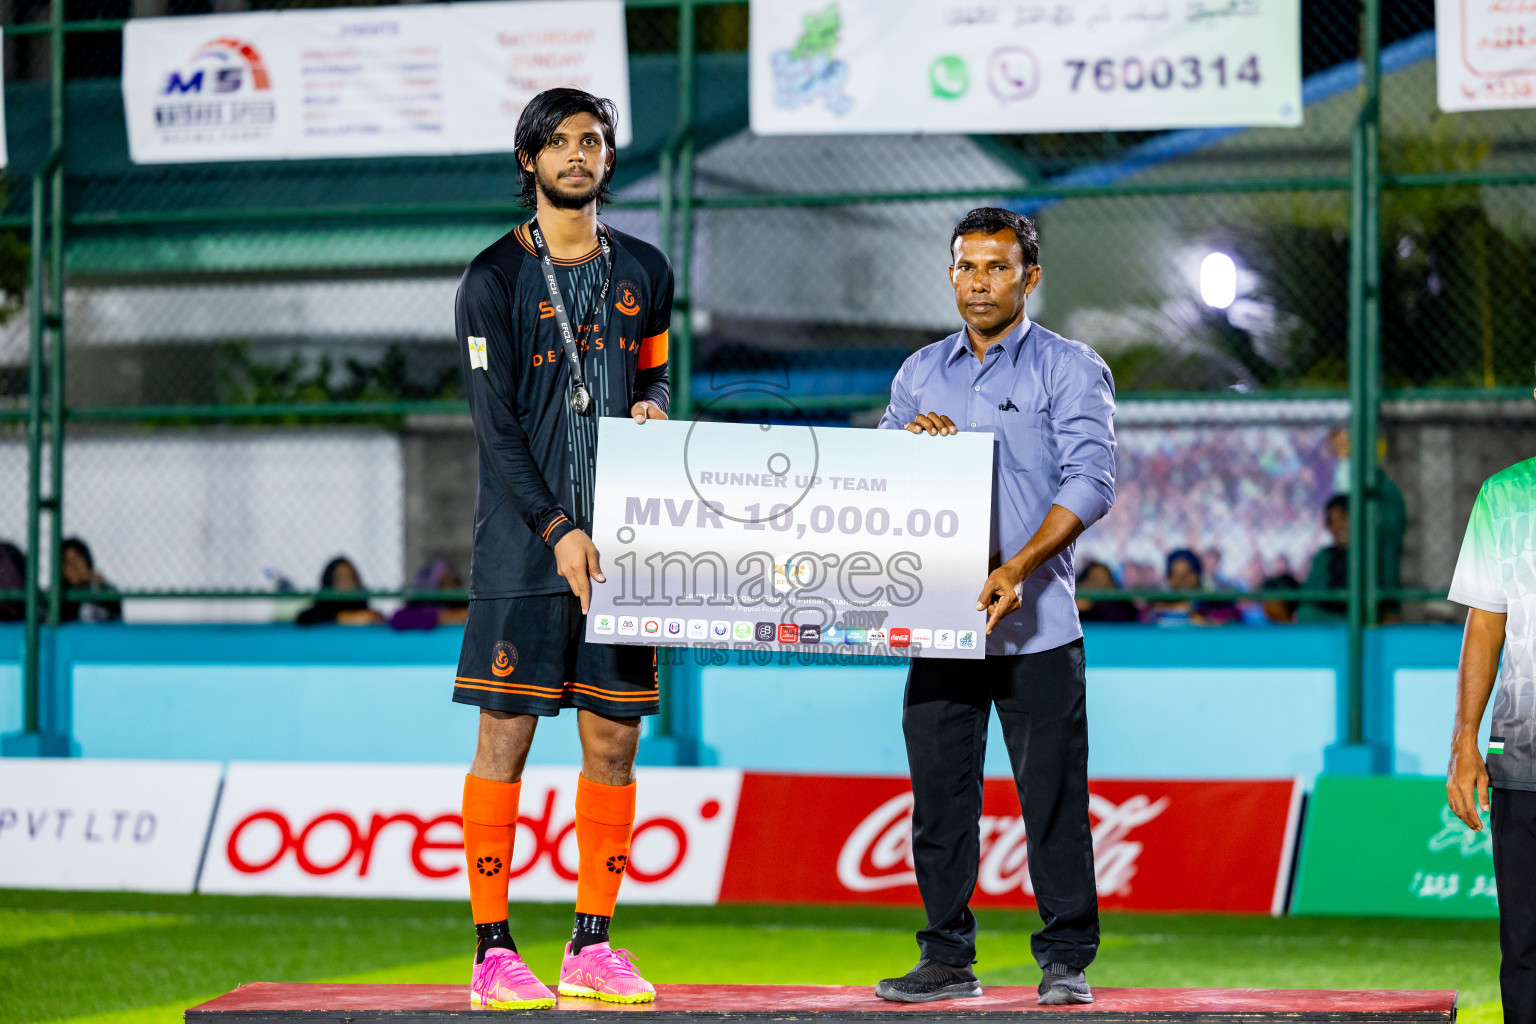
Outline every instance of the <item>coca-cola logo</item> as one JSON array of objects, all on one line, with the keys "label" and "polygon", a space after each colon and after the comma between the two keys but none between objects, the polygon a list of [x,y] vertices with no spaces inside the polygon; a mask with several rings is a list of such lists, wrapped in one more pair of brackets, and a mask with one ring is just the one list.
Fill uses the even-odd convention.
[{"label": "coca-cola logo", "polygon": [[[854,828],[840,850],[836,867],[839,883],[853,892],[868,892],[916,884],[912,852],[912,822],[913,794],[909,791],[891,798],[876,808]],[[1144,844],[1127,837],[1133,829],[1158,817],[1171,805],[1169,796],[1154,801],[1144,795],[1133,796],[1119,804],[1092,793],[1089,798],[1097,890],[1101,896],[1127,895]],[[982,816],[979,823],[980,853],[978,888],[987,895],[1000,896],[1017,890],[1033,896],[1029,875],[1025,825],[1021,816]]]},{"label": "coca-cola logo", "polygon": [[[464,870],[461,816],[453,812],[425,818],[410,812],[379,813],[357,816],[343,810],[326,810],[297,827],[280,809],[262,808],[243,816],[230,831],[225,850],[228,863],[239,873],[252,875],[274,870],[288,857],[305,875],[331,876],[349,869],[359,878],[367,877],[374,861],[374,849],[381,835],[391,829],[413,829],[408,854],[409,867],[426,880],[449,878]],[[556,790],[549,789],[538,816],[519,816],[512,863],[506,866],[508,879],[516,879],[544,863],[557,877],[572,883],[578,878],[574,819],[556,828]],[[689,846],[687,831],[679,821],[665,815],[637,821],[632,834],[630,857],[621,870],[639,883],[656,883],[670,877],[683,865]],[[720,801],[709,799],[698,810],[706,821],[720,814]],[[459,857],[431,856],[432,851],[455,851]]]}]

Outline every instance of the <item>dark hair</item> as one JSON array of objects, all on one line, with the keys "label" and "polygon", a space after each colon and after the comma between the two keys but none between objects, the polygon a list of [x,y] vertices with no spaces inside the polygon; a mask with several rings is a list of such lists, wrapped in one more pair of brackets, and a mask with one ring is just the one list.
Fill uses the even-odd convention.
[{"label": "dark hair", "polygon": [[[1289,573],[1284,573],[1264,579],[1261,585],[1261,589],[1266,591],[1281,590],[1301,590],[1301,585],[1295,576]],[[1299,602],[1293,601],[1279,601],[1288,613],[1294,614],[1299,609]],[[1268,595],[1267,600],[1279,600],[1274,597]]]},{"label": "dark hair", "polygon": [[321,590],[335,590],[335,577],[342,566],[350,567],[361,585],[361,576],[353,562],[345,556],[337,556],[328,562],[322,571],[321,580]]},{"label": "dark hair", "polygon": [[1170,574],[1175,561],[1183,559],[1188,562],[1195,575],[1203,579],[1203,564],[1198,555],[1192,550],[1185,548],[1173,550],[1167,555],[1165,567],[1165,575]]},{"label": "dark hair", "polygon": [[94,560],[91,550],[85,542],[78,537],[70,537],[62,541],[60,550],[61,556],[73,550],[83,561],[87,567],[94,570]]},{"label": "dark hair", "polygon": [[1349,499],[1347,494],[1342,493],[1338,493],[1329,498],[1324,507],[1324,514],[1325,518],[1330,511],[1337,510],[1342,512],[1347,515],[1349,511]]},{"label": "dark hair", "polygon": [[983,207],[970,210],[953,229],[950,241],[950,250],[952,255],[955,242],[965,234],[995,234],[1006,230],[1013,232],[1021,248],[1025,265],[1030,266],[1037,264],[1039,259],[1039,245],[1037,228],[1033,220],[1007,209],[992,207]]},{"label": "dark hair", "polygon": [[19,590],[25,586],[26,572],[26,555],[16,544],[0,540],[0,589],[11,590]]},{"label": "dark hair", "polygon": [[1076,582],[1080,586],[1084,585],[1089,574],[1096,568],[1103,568],[1110,574],[1113,587],[1119,589],[1119,582],[1114,572],[1106,563],[1096,560],[1089,560],[1078,573]]},{"label": "dark hair", "polygon": [[[533,98],[519,116],[514,135],[514,144],[520,183],[519,204],[532,210],[536,207],[537,173],[523,168],[523,158],[534,162],[563,122],[576,114],[585,113],[592,115],[601,123],[605,142],[610,153],[616,150],[617,107],[612,101],[575,88],[559,87],[543,91]],[[612,199],[609,189],[613,168],[611,164],[601,170],[596,198],[599,210]]]}]

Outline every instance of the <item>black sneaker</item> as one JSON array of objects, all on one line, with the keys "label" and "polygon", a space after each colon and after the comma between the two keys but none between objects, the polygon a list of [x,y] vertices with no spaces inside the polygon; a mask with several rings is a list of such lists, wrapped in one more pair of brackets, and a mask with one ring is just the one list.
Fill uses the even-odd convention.
[{"label": "black sneaker", "polygon": [[1091,1004],[1094,1000],[1083,970],[1073,968],[1064,964],[1052,963],[1045,967],[1039,989],[1039,1005]]},{"label": "black sneaker", "polygon": [[978,978],[969,966],[957,967],[924,958],[903,977],[882,980],[875,988],[876,995],[887,1000],[912,1003],[982,996],[982,991]]}]

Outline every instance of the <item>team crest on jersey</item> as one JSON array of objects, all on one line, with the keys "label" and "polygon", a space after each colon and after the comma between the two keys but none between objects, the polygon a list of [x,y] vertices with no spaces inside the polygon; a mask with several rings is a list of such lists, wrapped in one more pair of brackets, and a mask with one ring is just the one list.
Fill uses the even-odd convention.
[{"label": "team crest on jersey", "polygon": [[504,678],[510,675],[516,667],[518,659],[518,652],[514,645],[506,641],[498,641],[493,648],[493,656],[491,664],[491,673],[498,678]]},{"label": "team crest on jersey", "polygon": [[615,291],[615,308],[622,314],[626,316],[632,316],[640,313],[639,291],[637,287],[632,281],[622,280],[617,283]]}]

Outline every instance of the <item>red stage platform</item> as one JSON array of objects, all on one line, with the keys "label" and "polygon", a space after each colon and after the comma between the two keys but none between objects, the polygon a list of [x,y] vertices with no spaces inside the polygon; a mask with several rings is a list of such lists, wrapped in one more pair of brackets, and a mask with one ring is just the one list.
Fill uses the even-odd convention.
[{"label": "red stage platform", "polygon": [[519,1017],[573,1024],[583,1019],[610,1020],[617,1014],[639,1014],[647,1024],[701,1024],[711,1022],[811,1020],[824,1024],[885,1019],[1038,1018],[1069,1013],[1082,1023],[1131,1024],[1138,1021],[1207,1024],[1260,1024],[1267,1021],[1306,1022],[1453,1022],[1456,1015],[1455,991],[1218,990],[1214,989],[1096,989],[1094,1005],[1041,1008],[1031,987],[992,987],[980,998],[917,1004],[891,1003],[875,997],[871,987],[824,986],[662,985],[655,1002],[631,1007],[579,999],[562,999],[554,1010],[509,1012],[472,1009],[466,986],[309,984],[253,983],[185,1012],[187,1022],[387,1021],[391,1024]]}]

